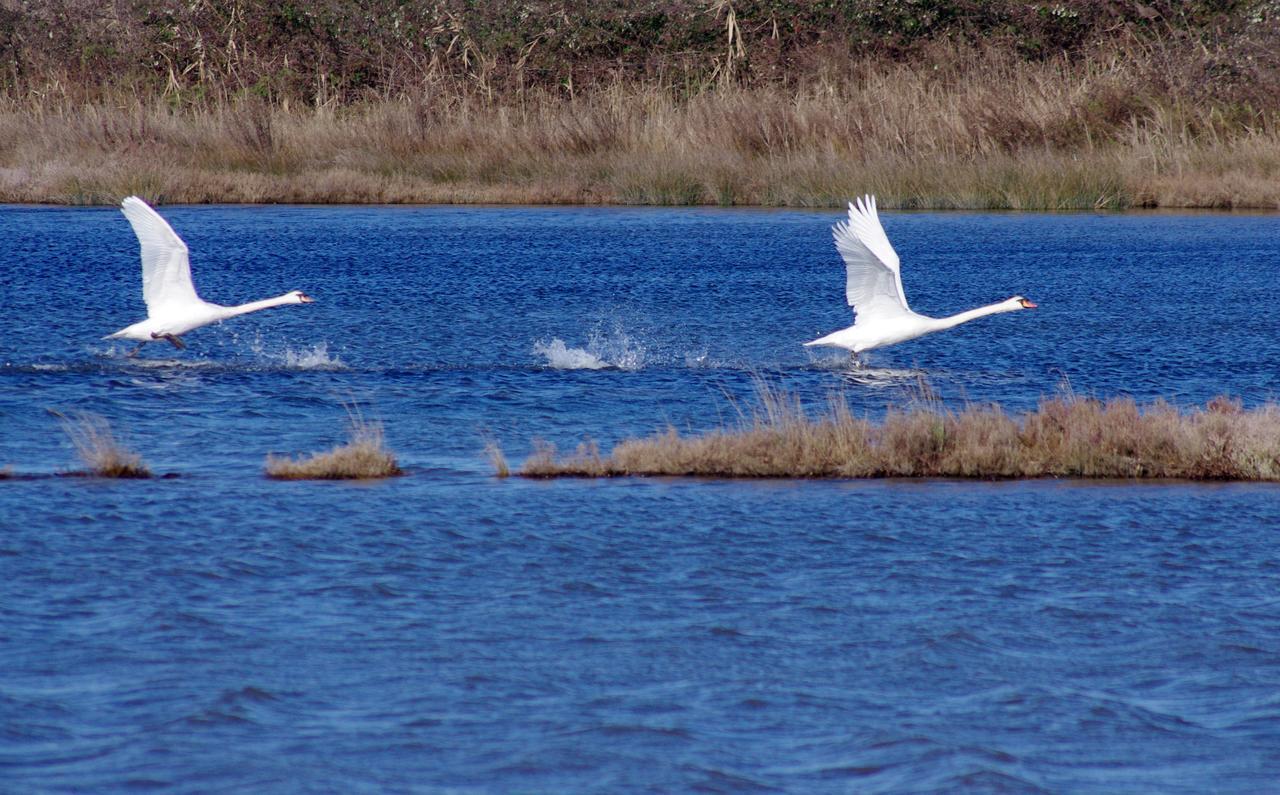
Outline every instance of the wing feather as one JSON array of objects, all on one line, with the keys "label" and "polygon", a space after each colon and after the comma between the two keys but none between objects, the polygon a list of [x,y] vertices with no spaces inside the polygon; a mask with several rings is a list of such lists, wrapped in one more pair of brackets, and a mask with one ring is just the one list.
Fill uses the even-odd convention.
[{"label": "wing feather", "polygon": [[835,243],[847,267],[846,298],[860,321],[872,316],[901,314],[910,312],[901,283],[900,262],[879,220],[874,197],[867,195],[850,204],[848,220],[837,223],[833,228]]},{"label": "wing feather", "polygon": [[123,200],[121,208],[132,227],[140,243],[143,281],[143,296],[150,316],[167,305],[200,301],[194,288],[190,271],[188,247],[158,213],[138,197],[130,196]]}]

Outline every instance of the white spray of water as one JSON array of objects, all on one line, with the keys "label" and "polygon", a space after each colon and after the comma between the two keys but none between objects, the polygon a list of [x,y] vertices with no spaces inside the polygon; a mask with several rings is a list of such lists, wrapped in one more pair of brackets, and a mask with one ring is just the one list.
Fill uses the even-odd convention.
[{"label": "white spray of water", "polygon": [[584,348],[570,347],[560,338],[552,338],[551,342],[537,341],[532,351],[546,360],[547,366],[556,369],[602,369],[613,368],[625,370],[640,370],[645,364],[647,349],[620,329],[615,328],[612,334],[606,335],[597,330],[591,333]]},{"label": "white spray of water", "polygon": [[533,352],[545,358],[548,366],[554,369],[605,369],[613,366],[583,348],[568,348],[563,340],[554,337],[549,343],[539,341],[534,344]]},{"label": "white spray of water", "polygon": [[308,349],[295,351],[290,347],[286,347],[281,356],[281,363],[285,368],[308,370],[314,369],[321,370],[337,370],[346,369],[346,364],[336,355],[330,355],[327,348],[327,343],[321,342]]},{"label": "white spray of water", "polygon": [[256,336],[249,344],[249,348],[256,357],[276,367],[294,370],[345,370],[348,366],[336,355],[330,355],[326,342],[317,343],[309,348],[295,349],[287,344],[281,349],[268,348],[260,336]]}]

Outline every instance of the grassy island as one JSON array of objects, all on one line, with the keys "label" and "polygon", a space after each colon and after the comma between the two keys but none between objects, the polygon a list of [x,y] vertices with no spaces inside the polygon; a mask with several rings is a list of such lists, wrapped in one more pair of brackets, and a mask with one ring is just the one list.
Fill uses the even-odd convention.
[{"label": "grassy island", "polygon": [[102,4],[85,0],[51,0],[41,3],[0,5],[0,202],[112,203],[134,192],[156,202],[472,202],[837,205],[856,193],[875,192],[887,207],[977,208],[1280,207],[1280,9],[1263,0],[1149,0],[1145,2],[908,0],[814,3],[797,0],[650,0],[640,3],[352,0]]},{"label": "grassy island", "polygon": [[760,390],[760,408],[739,425],[687,436],[672,428],[645,438],[623,440],[605,456],[589,441],[572,454],[560,457],[553,446],[539,443],[518,474],[525,477],[698,476],[740,478],[845,478],[936,477],[993,479],[1053,477],[1280,481],[1280,406],[1269,405],[1247,410],[1237,401],[1219,397],[1199,409],[1184,412],[1164,402],[1141,407],[1128,397],[1106,401],[1068,397],[1045,398],[1036,409],[1014,417],[995,405],[975,405],[956,412],[928,402],[908,409],[890,409],[879,423],[853,416],[844,400],[833,399],[825,411],[811,416],[794,397],[767,387]]}]

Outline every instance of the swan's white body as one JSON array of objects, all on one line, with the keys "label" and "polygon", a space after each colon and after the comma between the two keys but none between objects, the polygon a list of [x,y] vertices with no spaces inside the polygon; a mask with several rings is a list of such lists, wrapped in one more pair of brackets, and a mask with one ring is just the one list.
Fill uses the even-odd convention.
[{"label": "swan's white body", "polygon": [[849,205],[849,220],[835,224],[833,231],[836,245],[846,264],[846,299],[856,314],[855,324],[804,344],[808,346],[837,347],[857,353],[894,344],[950,328],[983,316],[1037,307],[1034,303],[1020,296],[943,318],[934,318],[916,313],[908,307],[901,281],[899,258],[890,243],[879,220],[874,197],[866,196]]},{"label": "swan's white body", "polygon": [[223,306],[204,301],[197,295],[191,277],[188,248],[163,218],[137,196],[130,196],[122,201],[122,210],[136,234],[141,248],[143,295],[148,314],[147,318],[109,335],[104,339],[129,339],[141,342],[168,341],[180,348],[184,346],[179,338],[182,334],[203,326],[243,314],[282,305],[313,302],[311,298],[300,291],[293,291],[277,297],[235,306]]}]

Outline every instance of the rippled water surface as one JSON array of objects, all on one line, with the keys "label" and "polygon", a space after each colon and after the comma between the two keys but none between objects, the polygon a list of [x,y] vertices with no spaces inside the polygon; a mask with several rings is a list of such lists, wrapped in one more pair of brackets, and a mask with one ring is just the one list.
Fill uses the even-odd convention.
[{"label": "rippled water surface", "polygon": [[[143,317],[136,240],[118,210],[2,207],[0,220],[0,464],[23,477],[0,481],[0,790],[103,791],[167,787],[187,791],[1262,791],[1280,781],[1280,491],[1272,485],[1105,482],[740,482],[669,479],[535,482],[495,479],[482,447],[492,438],[517,465],[538,437],[569,448],[587,435],[603,444],[670,425],[695,431],[735,420],[762,377],[818,403],[836,392],[867,414],[911,400],[924,380],[950,403],[997,401],[1019,410],[1056,391],[1197,403],[1226,392],[1253,406],[1277,397],[1280,218],[1272,216],[885,214],[914,309],[942,315],[1024,293],[1042,306],[871,354],[869,370],[853,372],[836,352],[807,352],[799,343],[848,324],[841,266],[828,234],[835,212],[501,208],[162,208],[192,250],[196,286],[206,299],[232,304],[302,288],[317,299],[192,332],[186,352],[151,344],[138,359],[102,336]],[[261,477],[266,455],[321,450],[343,440],[347,403],[380,420],[408,475],[381,483],[279,483]],[[99,413],[168,480],[114,481],[53,476],[77,466],[55,414],[81,410]]]}]

